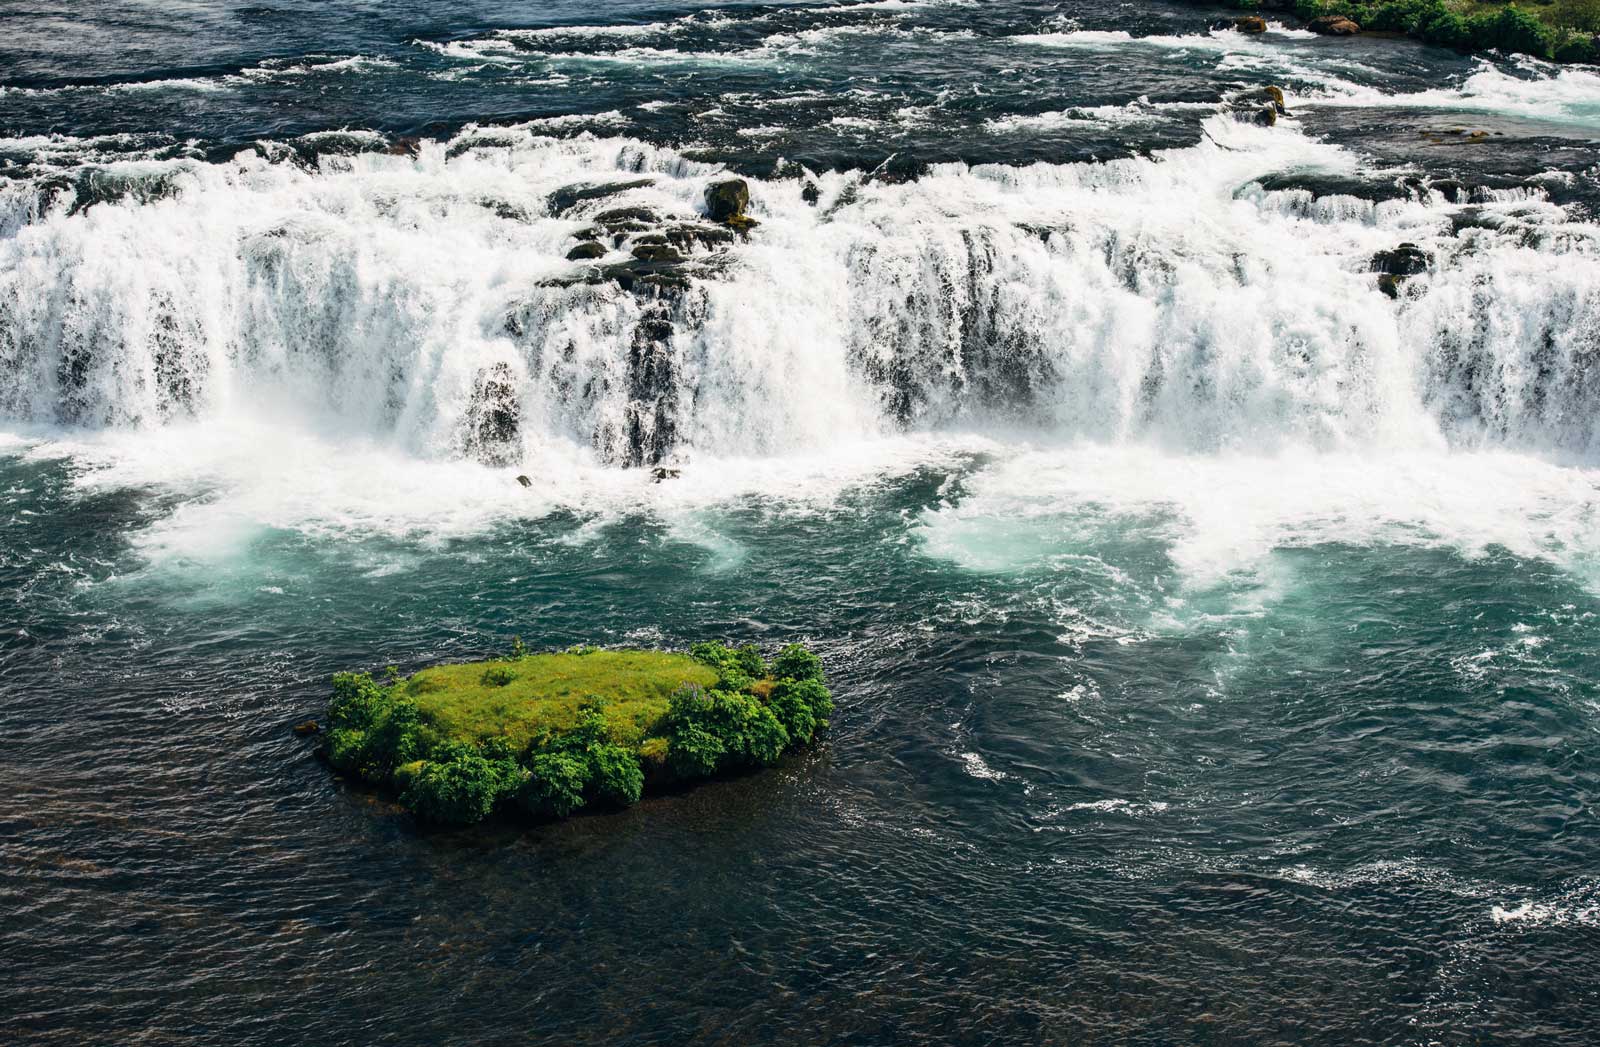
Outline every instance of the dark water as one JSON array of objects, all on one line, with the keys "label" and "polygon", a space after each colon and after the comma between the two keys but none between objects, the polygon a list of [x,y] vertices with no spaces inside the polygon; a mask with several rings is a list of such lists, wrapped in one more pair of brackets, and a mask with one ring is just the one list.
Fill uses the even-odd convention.
[{"label": "dark water", "polygon": [[[268,370],[315,387],[352,381],[315,365],[316,322],[284,358],[245,373],[211,416],[74,427],[6,415],[0,482],[0,1042],[8,1044],[1588,1044],[1600,1042],[1600,476],[1592,399],[1595,141],[1600,134],[1600,74],[1462,57],[1397,41],[1214,37],[1207,9],[1153,4],[738,5],[228,2],[51,4],[0,7],[0,155],[16,185],[108,164],[215,163],[261,138],[332,150],[327,130],[452,137],[468,126],[544,120],[549,133],[610,136],[769,178],[791,165],[915,174],[931,163],[1057,164],[1200,153],[1225,100],[1261,83],[1284,83],[1305,105],[1291,134],[1330,143],[1360,163],[1306,166],[1291,137],[1273,177],[1338,197],[1302,238],[1308,255],[1370,252],[1376,218],[1353,198],[1397,198],[1402,177],[1467,178],[1479,195],[1437,215],[1462,287],[1501,290],[1423,321],[1366,287],[1325,331],[1291,272],[1273,286],[1287,312],[1263,348],[1225,335],[1250,315],[1199,246],[1237,234],[1220,215],[1165,189],[1119,229],[1137,267],[1164,274],[1103,326],[1104,366],[1061,355],[1056,370],[1102,386],[1141,354],[1142,300],[1169,341],[1198,313],[1217,330],[1147,411],[1168,421],[1140,435],[1082,422],[1112,400],[1085,394],[1001,428],[972,421],[738,458],[837,395],[804,367],[833,329],[776,301],[742,329],[741,381],[778,387],[758,408],[711,381],[693,395],[734,433],[677,486],[548,449],[570,435],[553,421],[518,467],[575,489],[531,507],[509,477],[405,434],[412,415],[368,429],[348,412],[306,417],[265,394]],[[332,671],[485,656],[516,636],[540,646],[808,640],[823,654],[839,703],[828,739],[774,771],[551,826],[427,832],[384,798],[337,781],[288,725],[321,712]],[[33,279],[39,230],[58,231],[59,300],[0,295],[0,376],[20,384],[34,335],[139,323],[118,296],[145,293],[138,245],[170,227],[215,246],[216,191],[0,224],[11,279]],[[1435,365],[1421,391],[1389,365],[1321,370],[1367,326]],[[428,259],[419,253],[360,277],[396,315],[427,316]],[[934,184],[902,198],[923,230],[966,228],[962,201]],[[1259,389],[1280,380],[1306,403],[1378,404],[1303,426]],[[356,300],[339,321],[377,344],[417,331]],[[831,225],[802,241],[781,211],[765,218],[782,252],[827,254]],[[1153,216],[1196,213],[1169,257],[1140,238]],[[93,389],[113,402],[138,355],[126,348]],[[759,339],[790,325],[815,337],[784,359]],[[361,213],[311,177],[269,191],[329,195],[328,212]],[[877,196],[868,224],[894,226],[899,197]],[[454,270],[484,263],[431,233]],[[272,421],[238,435],[229,420],[254,409]],[[528,33],[563,26],[635,26],[627,32]],[[46,397],[69,368],[38,371]],[[457,177],[435,167],[421,198]]]}]

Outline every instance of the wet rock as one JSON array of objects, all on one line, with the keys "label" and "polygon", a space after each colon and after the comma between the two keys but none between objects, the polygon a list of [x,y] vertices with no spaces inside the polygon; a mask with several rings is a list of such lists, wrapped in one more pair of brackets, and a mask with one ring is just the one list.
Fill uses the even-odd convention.
[{"label": "wet rock", "polygon": [[1250,35],[1265,33],[1268,27],[1266,22],[1261,16],[1244,16],[1233,19],[1231,26],[1235,31]]},{"label": "wet rock", "polygon": [[1321,35],[1342,36],[1357,35],[1360,31],[1360,26],[1350,19],[1342,15],[1325,15],[1311,19],[1307,24],[1307,28],[1311,31]]},{"label": "wet rock", "polygon": [[707,186],[704,195],[708,213],[713,221],[728,223],[730,219],[741,217],[750,200],[748,185],[743,179],[734,178],[712,183]]},{"label": "wet rock", "polygon": [[593,221],[606,226],[631,222],[655,223],[660,220],[659,214],[651,208],[642,206],[628,206],[608,210],[595,214]]},{"label": "wet rock", "polygon": [[593,240],[586,240],[571,249],[566,256],[567,260],[571,261],[590,260],[602,257],[608,253],[607,248],[602,244]]},{"label": "wet rock", "polygon": [[1282,90],[1274,86],[1266,86],[1246,92],[1234,98],[1231,104],[1236,110],[1247,109],[1252,112],[1260,107],[1271,107],[1276,115],[1288,115]]},{"label": "wet rock", "polygon": [[489,210],[497,216],[503,219],[524,223],[531,222],[535,216],[529,209],[515,202],[493,197],[485,197],[477,200],[477,204]]},{"label": "wet rock", "polygon": [[681,222],[663,226],[659,231],[666,241],[681,249],[687,250],[697,247],[710,248],[734,242],[734,232],[723,226],[694,222]]},{"label": "wet rock", "polygon": [[820,199],[820,189],[815,182],[808,179],[802,186],[800,194],[803,201],[809,205],[816,206]]},{"label": "wet rock", "polygon": [[314,720],[306,720],[293,726],[292,730],[298,736],[307,736],[316,734],[320,731],[319,724]]},{"label": "wet rock", "polygon": [[479,371],[467,413],[467,449],[472,456],[485,465],[507,466],[521,457],[519,440],[520,408],[514,373],[509,365],[501,362]]},{"label": "wet rock", "polygon": [[417,136],[399,136],[391,141],[383,151],[387,155],[413,158],[419,155],[422,139]]},{"label": "wet rock", "polygon": [[1380,251],[1373,255],[1370,264],[1371,270],[1379,274],[1377,284],[1381,292],[1393,299],[1397,299],[1400,295],[1403,283],[1407,278],[1427,272],[1430,261],[1430,256],[1415,243],[1402,243],[1392,250]]},{"label": "wet rock", "polygon": [[1430,260],[1429,255],[1414,243],[1406,242],[1391,250],[1380,251],[1373,255],[1370,263],[1372,271],[1402,277],[1417,275],[1427,271]]},{"label": "wet rock", "polygon": [[675,479],[679,478],[681,474],[681,470],[676,468],[656,467],[652,471],[653,482],[659,483],[669,479]]},{"label": "wet rock", "polygon": [[1274,126],[1278,117],[1278,111],[1272,104],[1263,105],[1258,102],[1242,101],[1233,104],[1229,107],[1235,119],[1244,122],[1266,127]]},{"label": "wet rock", "polygon": [[648,262],[677,262],[683,260],[683,256],[676,248],[664,243],[638,243],[632,249],[631,253],[635,258]]},{"label": "wet rock", "polygon": [[602,198],[630,190],[654,185],[653,177],[635,180],[606,183],[582,183],[564,187],[555,191],[547,198],[546,205],[550,214],[560,216],[578,204],[590,200]]},{"label": "wet rock", "polygon": [[532,485],[532,481],[527,475],[519,474],[516,478],[517,483],[524,488],[530,488]]}]

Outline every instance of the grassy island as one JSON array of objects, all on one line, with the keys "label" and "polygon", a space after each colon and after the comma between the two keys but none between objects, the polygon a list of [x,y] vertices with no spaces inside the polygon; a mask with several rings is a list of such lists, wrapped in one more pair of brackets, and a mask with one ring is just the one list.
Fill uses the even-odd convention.
[{"label": "grassy island", "polygon": [[333,766],[374,784],[395,789],[402,803],[423,821],[469,825],[512,803],[539,817],[565,817],[581,809],[630,806],[645,790],[768,766],[827,726],[833,707],[819,659],[802,645],[787,645],[769,663],[753,645],[696,644],[687,652],[574,648],[564,652],[529,654],[518,642],[510,658],[428,668],[404,678],[392,669],[382,681],[367,673],[336,673],[325,752]]}]

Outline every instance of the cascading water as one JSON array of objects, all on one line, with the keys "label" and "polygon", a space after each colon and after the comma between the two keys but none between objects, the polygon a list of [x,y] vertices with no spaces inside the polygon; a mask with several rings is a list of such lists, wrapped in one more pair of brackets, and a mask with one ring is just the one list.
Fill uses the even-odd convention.
[{"label": "cascading water", "polygon": [[[941,165],[911,184],[886,184],[857,173],[821,175],[814,205],[793,179],[755,182],[753,208],[762,223],[747,240],[686,244],[686,278],[663,284],[597,277],[605,263],[564,258],[595,215],[631,205],[654,222],[702,222],[700,194],[718,169],[625,139],[542,139],[531,129],[424,144],[419,155],[325,155],[311,165],[248,152],[229,162],[141,161],[98,170],[76,182],[29,180],[6,187],[0,257],[0,410],[12,423],[131,428],[266,409],[314,418],[426,457],[518,465],[555,442],[587,446],[600,461],[630,466],[675,457],[804,449],[890,431],[999,426],[1112,441],[1154,441],[1178,449],[1440,445],[1533,447],[1584,457],[1600,448],[1594,404],[1600,391],[1600,236],[1536,192],[1456,203],[1422,186],[1381,202],[1261,188],[1258,179],[1281,169],[1350,170],[1352,156],[1287,128],[1256,128],[1215,116],[1202,143],[1145,159],[1018,168]],[[1371,258],[1402,241],[1418,243],[1432,260],[1392,301],[1379,290]],[[625,259],[638,231],[619,233],[608,257]]]}]

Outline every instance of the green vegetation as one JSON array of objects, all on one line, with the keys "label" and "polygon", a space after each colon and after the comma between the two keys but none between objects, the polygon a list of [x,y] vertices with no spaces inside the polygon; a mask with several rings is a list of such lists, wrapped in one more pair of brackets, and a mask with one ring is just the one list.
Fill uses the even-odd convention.
[{"label": "green vegetation", "polygon": [[1237,0],[1233,6],[1251,10],[1291,10],[1306,20],[1331,14],[1348,18],[1366,30],[1403,33],[1431,43],[1463,50],[1495,50],[1563,61],[1600,61],[1600,0],[1533,0],[1525,6],[1489,0],[1246,0]]},{"label": "green vegetation", "polygon": [[783,648],[769,665],[754,645],[695,644],[690,653],[576,648],[561,653],[530,654],[517,639],[510,659],[429,668],[403,679],[392,667],[381,681],[366,673],[335,674],[325,753],[334,767],[398,792],[402,803],[424,821],[468,825],[511,803],[538,817],[565,817],[583,808],[625,807],[637,802],[646,788],[769,766],[826,727],[833,705],[819,658],[799,644]]}]

